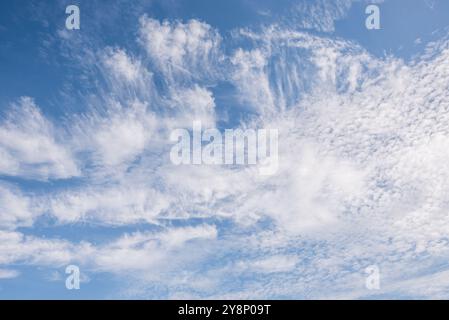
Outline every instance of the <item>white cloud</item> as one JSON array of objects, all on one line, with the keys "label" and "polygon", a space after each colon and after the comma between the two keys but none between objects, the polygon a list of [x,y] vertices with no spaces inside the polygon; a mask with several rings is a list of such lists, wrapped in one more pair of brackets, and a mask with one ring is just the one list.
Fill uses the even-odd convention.
[{"label": "white cloud", "polygon": [[155,117],[151,112],[147,112],[147,105],[138,101],[131,101],[126,106],[116,101],[108,101],[106,112],[94,111],[86,117],[78,118],[72,130],[74,139],[73,142],[76,150],[82,152],[89,151],[95,163],[101,167],[116,167],[122,165],[126,167],[130,165],[145,149],[147,142],[151,139],[158,126]]},{"label": "white cloud", "polygon": [[116,76],[122,78],[126,81],[135,81],[139,79],[139,77],[144,77],[147,71],[141,66],[140,61],[136,61],[129,57],[125,51],[121,49],[113,49],[109,48],[106,51],[103,62],[108,69]]},{"label": "white cloud", "polygon": [[[133,276],[138,278],[148,273],[147,278],[155,280],[170,269],[179,271],[187,267],[181,263],[198,263],[198,259],[205,253],[196,246],[202,243],[215,240],[217,236],[217,231],[214,225],[199,225],[199,226],[172,228],[166,231],[125,234],[119,238],[104,245],[95,246],[89,242],[71,243],[65,240],[53,239],[45,239],[32,236],[26,236],[18,232],[0,231],[0,265],[16,264],[25,264],[58,268],[73,263],[82,265],[85,272],[96,271],[119,273],[129,271],[139,272]],[[196,241],[195,246],[188,244],[192,241]]]},{"label": "white cloud", "polygon": [[15,228],[21,226],[32,226],[34,218],[35,213],[38,211],[33,207],[29,198],[22,195],[20,191],[16,188],[11,188],[6,185],[0,184],[0,229],[7,228]]},{"label": "white cloud", "polygon": [[6,117],[0,125],[0,153],[3,157],[0,161],[0,174],[12,176],[19,176],[27,178],[48,179],[60,179],[69,178],[80,174],[78,167],[71,153],[56,137],[62,138],[63,133],[58,131],[41,113],[32,99],[25,97],[20,99],[18,103],[12,106]]},{"label": "white cloud", "polygon": [[324,32],[331,32],[335,30],[335,21],[339,20],[346,16],[354,0],[320,0],[316,1],[298,1],[298,3],[290,9],[288,24],[297,28],[314,29]]},{"label": "white cloud", "polygon": [[3,279],[10,279],[18,277],[20,274],[19,272],[15,270],[5,269],[0,269],[0,280]]},{"label": "white cloud", "polygon": [[250,51],[245,51],[241,49],[238,49],[231,59],[231,63],[236,67],[233,75],[233,79],[239,89],[239,96],[243,104],[255,107],[263,113],[270,111],[276,108],[274,98],[271,91],[270,86],[269,76],[266,71],[267,65],[268,63],[264,53],[257,49]]},{"label": "white cloud", "polygon": [[157,20],[143,16],[140,20],[140,41],[145,48],[149,56],[153,59],[156,64],[167,76],[171,73],[180,74],[187,76],[203,77],[212,76],[214,72],[213,63],[221,58],[219,48],[221,41],[220,35],[208,24],[195,20],[191,20],[186,23],[163,21],[162,23]]},{"label": "white cloud", "polygon": [[252,272],[271,273],[282,272],[286,272],[293,271],[298,261],[298,258],[294,256],[286,256],[279,255],[273,256],[267,258],[251,260],[249,261],[244,261],[237,264],[237,268],[242,268],[243,270],[248,269]]},{"label": "white cloud", "polygon": [[82,255],[89,255],[91,251],[88,244],[83,243],[78,246],[67,241],[54,239],[44,239],[32,236],[26,236],[19,232],[5,231],[0,231],[0,265],[17,264],[24,264],[48,266],[58,267],[67,264],[76,257],[82,257]]},{"label": "white cloud", "polygon": [[146,186],[138,186],[131,184],[127,186],[123,185],[105,187],[89,188],[78,191],[74,190],[57,194],[49,200],[49,211],[60,223],[83,222],[99,222],[104,224],[117,225],[123,225],[137,223],[157,223],[157,219],[169,208],[169,198],[161,193]]},{"label": "white cloud", "polygon": [[175,88],[171,94],[170,106],[178,109],[177,118],[170,120],[170,126],[177,126],[180,128],[187,128],[192,127],[192,122],[199,120],[205,128],[213,128],[216,126],[215,121],[215,103],[213,95],[210,91],[205,88],[195,85],[194,87],[185,89]]},{"label": "white cloud", "polygon": [[187,241],[194,239],[215,239],[217,236],[217,231],[215,226],[204,225],[199,227],[187,227],[180,229],[172,229],[163,234],[160,238],[162,242],[166,244],[169,247],[175,247],[179,246],[183,244]]}]

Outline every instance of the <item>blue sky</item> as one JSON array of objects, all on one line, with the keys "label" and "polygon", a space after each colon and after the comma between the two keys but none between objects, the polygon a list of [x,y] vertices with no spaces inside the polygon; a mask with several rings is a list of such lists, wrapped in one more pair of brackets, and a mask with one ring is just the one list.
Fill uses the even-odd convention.
[{"label": "blue sky", "polygon": [[[0,7],[0,299],[148,299],[207,298],[306,299],[448,298],[449,218],[448,214],[449,148],[449,2],[442,0],[330,0],[132,1],[38,1],[1,1]],[[170,160],[170,131],[179,128],[191,128],[192,121],[200,119],[204,126],[221,130],[239,128],[274,128],[279,130],[279,170],[274,176],[262,177],[249,166],[173,165]],[[81,270],[81,290],[67,290],[65,268],[73,263]],[[374,2],[380,9],[381,30],[367,30],[365,8]],[[65,8],[72,3],[80,7],[80,30],[67,30]],[[380,268],[380,287],[374,291],[367,288],[365,267],[374,265]]]}]

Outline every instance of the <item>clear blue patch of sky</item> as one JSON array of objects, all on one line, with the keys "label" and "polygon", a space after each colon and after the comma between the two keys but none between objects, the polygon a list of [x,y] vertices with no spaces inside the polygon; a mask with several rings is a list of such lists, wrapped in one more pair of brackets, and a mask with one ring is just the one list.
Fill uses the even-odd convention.
[{"label": "clear blue patch of sky", "polygon": [[335,36],[354,41],[360,44],[371,53],[379,57],[390,55],[403,58],[408,59],[422,51],[422,46],[415,40],[420,39],[423,44],[434,39],[432,33],[439,30],[443,30],[449,26],[449,21],[448,17],[449,9],[449,1],[441,0],[416,0],[388,1],[378,4],[380,11],[380,18],[381,30],[368,30],[365,26],[365,21],[368,16],[365,11],[368,4],[364,2],[354,2],[346,17],[336,22]]}]

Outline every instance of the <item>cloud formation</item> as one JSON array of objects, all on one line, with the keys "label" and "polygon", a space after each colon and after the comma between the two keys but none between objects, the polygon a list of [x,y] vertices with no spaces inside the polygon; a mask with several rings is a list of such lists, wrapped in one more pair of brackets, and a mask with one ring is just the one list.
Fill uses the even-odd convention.
[{"label": "cloud formation", "polygon": [[[57,268],[70,263],[78,263],[87,273],[109,273],[132,283],[126,297],[263,298],[360,298],[373,296],[364,286],[366,265],[377,264],[382,270],[382,289],[376,296],[444,297],[447,284],[447,229],[448,177],[449,43],[447,36],[427,46],[425,51],[409,61],[393,56],[375,57],[357,43],[299,30],[313,26],[322,31],[332,31],[334,20],[341,18],[350,7],[350,1],[320,2],[315,5],[298,4],[305,13],[301,28],[281,25],[236,29],[226,35],[201,20],[159,20],[142,14],[136,23],[135,47],[108,46],[88,48],[82,70],[98,77],[81,101],[85,102],[83,113],[69,115],[58,125],[41,111],[32,98],[21,98],[9,107],[0,124],[0,175],[20,179],[57,186],[33,193],[11,180],[0,185],[0,279],[21,276],[11,265],[27,265]],[[212,128],[224,124],[233,128],[279,128],[279,170],[275,176],[263,177],[250,166],[174,166],[169,160],[169,133],[176,128],[189,128],[195,119]],[[54,228],[95,226],[109,230],[120,230],[120,235],[109,236],[102,242],[45,237],[32,233],[39,224]],[[218,89],[227,88],[224,104]],[[423,292],[424,282],[431,288]]]}]

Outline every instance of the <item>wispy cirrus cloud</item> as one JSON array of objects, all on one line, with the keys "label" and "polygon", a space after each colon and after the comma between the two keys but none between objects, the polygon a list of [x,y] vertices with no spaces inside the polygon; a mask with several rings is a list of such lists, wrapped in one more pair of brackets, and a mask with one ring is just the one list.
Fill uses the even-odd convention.
[{"label": "wispy cirrus cloud", "polygon": [[69,178],[79,175],[79,170],[74,158],[68,149],[62,145],[62,136],[64,132],[61,128],[57,128],[49,121],[44,117],[31,98],[24,97],[20,99],[18,103],[13,105],[3,118],[0,127],[0,152],[2,155],[2,159],[0,163],[0,173],[4,175],[17,176],[29,176],[40,179],[57,178]]}]

